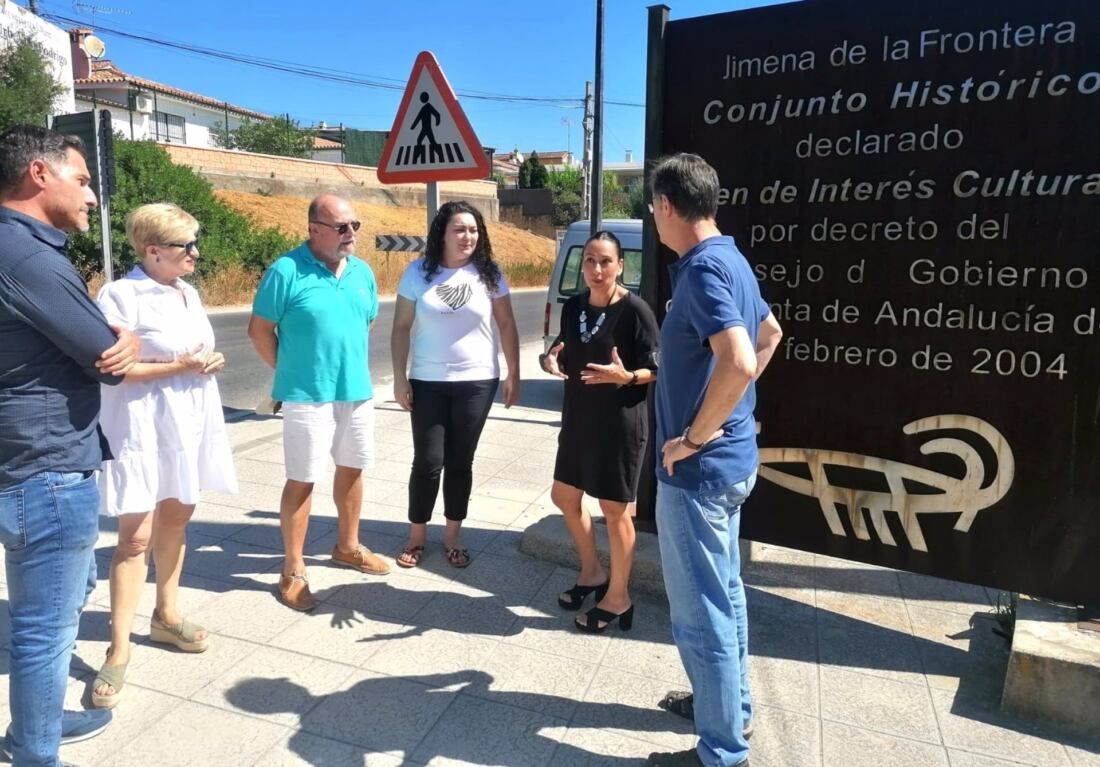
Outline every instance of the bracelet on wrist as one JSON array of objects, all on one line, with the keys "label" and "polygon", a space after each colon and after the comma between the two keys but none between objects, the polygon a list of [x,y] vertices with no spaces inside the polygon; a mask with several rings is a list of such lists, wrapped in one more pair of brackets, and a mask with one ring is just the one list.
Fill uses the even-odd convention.
[{"label": "bracelet on wrist", "polygon": [[702,443],[696,443],[690,440],[689,434],[691,426],[685,429],[680,438],[683,445],[695,451],[698,451],[702,449],[703,445]]},{"label": "bracelet on wrist", "polygon": [[631,379],[627,382],[626,386],[632,386],[637,384],[639,377],[637,371],[631,371]]}]

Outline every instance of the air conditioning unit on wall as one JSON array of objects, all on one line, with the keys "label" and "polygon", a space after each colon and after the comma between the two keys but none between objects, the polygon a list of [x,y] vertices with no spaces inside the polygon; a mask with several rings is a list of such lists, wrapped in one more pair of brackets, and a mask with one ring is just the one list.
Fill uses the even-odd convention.
[{"label": "air conditioning unit on wall", "polygon": [[148,114],[153,112],[154,106],[154,101],[152,95],[148,93],[140,92],[133,97],[133,107],[135,111]]}]

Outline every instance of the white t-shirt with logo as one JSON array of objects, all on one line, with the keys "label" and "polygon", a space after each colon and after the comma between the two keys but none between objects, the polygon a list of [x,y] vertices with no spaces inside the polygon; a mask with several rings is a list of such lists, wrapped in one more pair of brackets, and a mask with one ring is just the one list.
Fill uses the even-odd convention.
[{"label": "white t-shirt with logo", "polygon": [[475,266],[468,264],[456,269],[441,267],[429,282],[426,278],[421,257],[407,266],[398,286],[398,295],[415,303],[415,318],[411,337],[409,378],[428,381],[467,381],[497,379],[500,375],[497,343],[492,326],[492,300],[510,293],[507,283],[502,274],[496,294],[492,294],[482,282]]}]

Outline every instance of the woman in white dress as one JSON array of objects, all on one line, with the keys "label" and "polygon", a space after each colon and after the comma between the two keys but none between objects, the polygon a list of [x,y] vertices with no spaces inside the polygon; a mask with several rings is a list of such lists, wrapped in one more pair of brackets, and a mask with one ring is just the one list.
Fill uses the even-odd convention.
[{"label": "woman in white dress", "polygon": [[186,540],[186,529],[202,489],[236,493],[237,485],[215,374],[224,368],[224,357],[214,350],[214,333],[195,289],[179,278],[193,273],[199,256],[197,220],[173,204],[151,204],[136,208],[126,220],[126,236],[141,260],[128,275],[103,287],[97,301],[110,322],[133,331],[141,340],[140,358],[119,386],[102,388],[101,427],[114,457],[103,464],[99,480],[104,514],[118,518],[118,542],[110,567],[112,644],[94,683],[91,702],[102,709],[116,706],[122,693],[131,652],[130,636],[151,553],[156,567],[156,607],[151,619],[150,640],[170,644],[185,652],[205,652],[209,633],[181,617],[177,601]]}]

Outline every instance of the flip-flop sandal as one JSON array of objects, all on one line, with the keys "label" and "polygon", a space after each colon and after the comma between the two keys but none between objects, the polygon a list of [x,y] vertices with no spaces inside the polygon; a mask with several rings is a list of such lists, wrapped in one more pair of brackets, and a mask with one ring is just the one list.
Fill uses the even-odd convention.
[{"label": "flip-flop sandal", "polygon": [[396,564],[401,567],[409,569],[417,567],[423,557],[424,549],[424,545],[416,545],[418,546],[405,547],[395,559]]},{"label": "flip-flop sandal", "polygon": [[[128,663],[111,666],[105,661],[99,670],[92,685],[91,700],[93,707],[103,709],[112,709],[119,703],[124,687]],[[95,691],[105,684],[113,688],[114,692],[109,694],[100,694]]]},{"label": "flip-flop sandal", "polygon": [[185,619],[181,623],[173,625],[165,623],[154,611],[150,626],[150,641],[165,644],[171,644],[183,652],[200,653],[207,651],[209,644],[209,634],[201,639],[196,638],[198,633],[206,629]]},{"label": "flip-flop sandal", "polygon": [[453,567],[458,568],[466,568],[470,563],[471,559],[467,548],[460,548],[444,547],[444,549],[448,563]]}]

